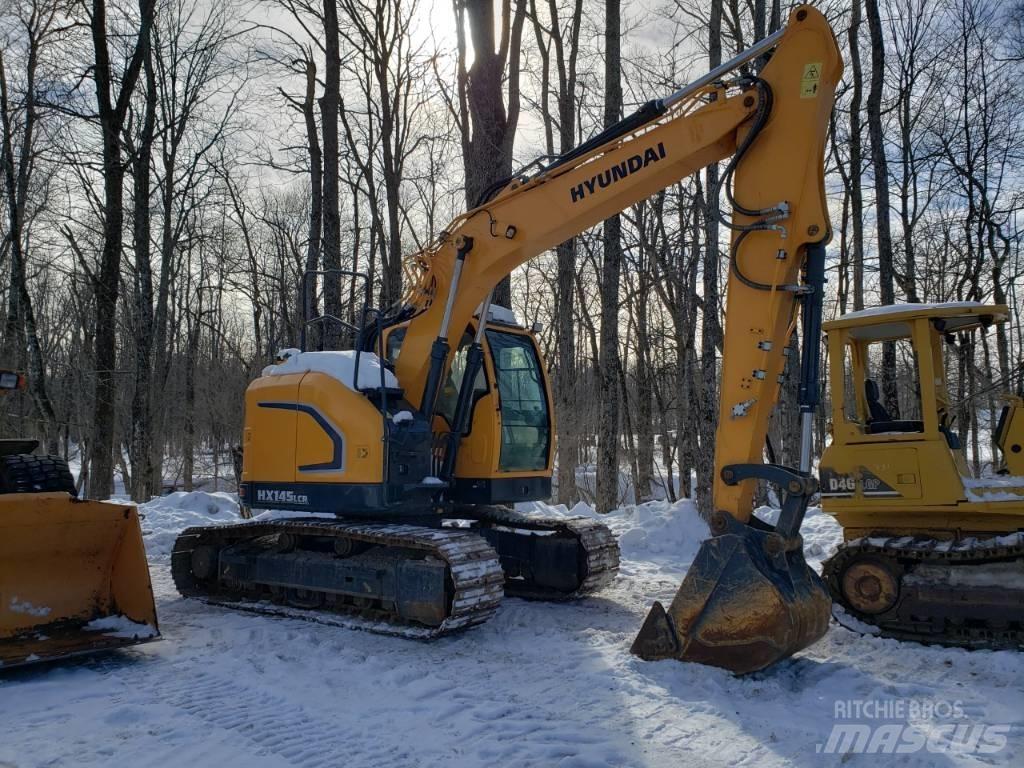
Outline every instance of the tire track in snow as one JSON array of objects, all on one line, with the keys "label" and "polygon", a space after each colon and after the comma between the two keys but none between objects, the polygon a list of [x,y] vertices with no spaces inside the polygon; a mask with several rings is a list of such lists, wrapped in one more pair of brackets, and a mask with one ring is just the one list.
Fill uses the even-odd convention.
[{"label": "tire track in snow", "polygon": [[[340,760],[358,758],[373,764],[388,757],[387,748],[353,754],[353,745],[336,723],[329,722],[312,715],[300,704],[264,689],[240,683],[229,675],[196,670],[193,665],[172,664],[157,675],[160,700],[200,722],[199,733],[216,729],[243,740],[257,755],[277,758],[299,768],[324,768],[338,765]],[[166,759],[154,756],[153,765],[180,764],[181,750],[175,749]]]}]

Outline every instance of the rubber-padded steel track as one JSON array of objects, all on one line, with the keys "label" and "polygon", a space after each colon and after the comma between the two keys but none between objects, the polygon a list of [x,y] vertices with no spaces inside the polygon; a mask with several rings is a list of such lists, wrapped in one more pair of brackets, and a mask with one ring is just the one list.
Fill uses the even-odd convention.
[{"label": "rubber-padded steel track", "polygon": [[502,507],[478,507],[473,510],[473,521],[482,526],[499,526],[527,532],[569,535],[576,539],[579,552],[577,563],[566,563],[567,567],[578,568],[582,578],[575,589],[567,592],[541,588],[515,579],[507,579],[505,583],[505,595],[530,599],[555,601],[576,599],[593,593],[612,583],[617,575],[620,561],[620,552],[616,538],[609,528],[598,521],[581,516],[571,517],[542,517],[530,516]]},{"label": "rubber-padded steel track", "polygon": [[[188,528],[179,535],[172,554],[172,574],[177,588],[183,596],[253,612],[306,619],[327,624],[419,639],[431,639],[484,622],[493,615],[502,598],[504,577],[496,553],[480,536],[468,530],[401,525],[374,524],[318,519],[289,519],[249,524]],[[383,607],[365,608],[335,600],[318,609],[306,609],[271,602],[263,589],[255,593],[232,589],[218,582],[206,583],[196,578],[192,570],[192,552],[200,546],[224,547],[278,534],[349,539],[374,546],[403,548],[422,551],[446,563],[452,585],[451,598],[446,617],[439,626],[431,627],[404,621]]]},{"label": "rubber-padded steel track", "polygon": [[[952,601],[933,594],[927,599],[905,595],[908,591],[917,595],[928,587],[927,580],[916,579],[912,591],[906,588],[917,567],[922,565],[963,569],[963,573],[971,573],[968,569],[1002,563],[1011,563],[1024,559],[1024,531],[991,538],[966,537],[957,541],[905,536],[875,536],[859,538],[843,545],[823,566],[823,576],[835,602],[841,605],[847,614],[859,621],[878,628],[882,636],[903,640],[980,649],[1024,648],[1024,600],[1014,599],[1010,593],[1022,591],[1010,585],[980,586],[942,584],[942,592],[954,594]],[[849,567],[865,559],[886,565],[900,580],[899,597],[892,608],[878,615],[867,614],[853,607],[842,591],[843,575]],[[978,616],[987,589],[1013,607],[995,620]],[[863,628],[844,620],[842,613],[836,612],[836,620],[853,631],[863,632]]]}]

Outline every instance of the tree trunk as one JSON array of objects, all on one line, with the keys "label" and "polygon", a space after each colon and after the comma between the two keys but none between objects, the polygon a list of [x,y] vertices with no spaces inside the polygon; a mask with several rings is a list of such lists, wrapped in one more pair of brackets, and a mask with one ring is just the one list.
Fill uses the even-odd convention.
[{"label": "tree trunk", "polygon": [[151,53],[144,63],[146,85],[144,116],[133,160],[134,202],[133,243],[135,258],[134,320],[136,335],[134,390],[131,408],[131,426],[129,450],[132,466],[130,492],[132,500],[140,502],[148,501],[154,482],[154,468],[152,458],[152,391],[151,382],[153,331],[153,292],[150,237],[151,221],[150,210],[152,145],[155,133],[157,95]]},{"label": "tree trunk", "polygon": [[[305,63],[306,89],[302,109],[306,133],[310,171],[310,205],[305,266],[307,272],[317,270],[320,265],[322,228],[323,224],[323,157],[317,128],[315,111],[316,89],[316,64],[310,60]],[[309,286],[309,293],[302,297],[304,320],[315,317],[317,313],[316,279]],[[307,342],[313,349],[317,348],[318,338],[310,338]],[[306,333],[319,334],[319,329],[309,327]]]},{"label": "tree trunk", "polygon": [[[705,171],[705,213],[703,267],[703,309],[702,316],[700,410],[698,415],[699,449],[695,455],[697,475],[697,502],[700,513],[706,516],[713,514],[714,455],[718,413],[718,374],[716,359],[721,336],[719,316],[719,207],[718,193],[719,171],[717,164],[711,164]],[[713,69],[722,63],[721,29],[722,25],[722,0],[712,0],[709,30],[709,67]]]},{"label": "tree trunk", "polygon": [[[621,239],[621,218],[616,214],[605,221],[603,227],[603,260],[601,278],[601,315],[599,381],[600,413],[597,466],[597,511],[608,512],[614,509],[618,502],[619,478],[618,452],[619,444],[619,390],[617,378],[619,374],[618,335],[619,290],[622,254]],[[622,102],[620,47],[621,43],[621,15],[620,0],[606,0],[605,57],[605,95],[604,124],[609,127],[620,119]]]},{"label": "tree trunk", "polygon": [[[872,68],[869,93],[866,106],[876,201],[876,226],[879,262],[880,300],[883,305],[891,305],[895,302],[893,256],[890,220],[889,174],[885,148],[885,136],[882,121],[882,101],[885,72],[885,56],[883,32],[879,13],[878,0],[866,0],[866,12],[870,34]],[[883,343],[883,363],[881,372],[883,400],[886,408],[894,419],[899,419],[899,410],[895,343]]]},{"label": "tree trunk", "polygon": [[14,154],[13,133],[6,72],[3,57],[0,52],[0,126],[3,130],[2,156],[0,160],[6,189],[9,227],[8,237],[11,259],[10,313],[7,343],[9,347],[17,336],[21,335],[28,360],[28,388],[43,423],[46,450],[51,453],[57,453],[58,431],[57,419],[47,387],[46,373],[31,296],[28,290],[25,245],[25,218],[34,151],[34,136],[36,120],[36,70],[38,59],[38,39],[33,37],[29,43],[29,55],[26,69],[27,79],[25,112],[19,159],[16,166]]},{"label": "tree trunk", "polygon": [[850,201],[852,228],[853,304],[854,311],[864,309],[864,268],[863,201],[861,179],[863,161],[861,140],[862,128],[861,118],[863,78],[859,44],[859,32],[861,21],[861,11],[860,0],[855,0],[852,5],[851,21],[848,33],[851,74],[851,93],[849,127],[849,153]]},{"label": "tree trunk", "polygon": [[[322,203],[323,241],[322,246],[324,269],[341,269],[339,177],[339,154],[340,54],[339,26],[336,0],[324,0],[325,70],[324,92],[320,100],[321,121],[323,140],[323,186]],[[342,318],[341,299],[341,284],[339,276],[326,275],[324,281],[324,303],[325,315]],[[322,329],[323,345],[325,349],[338,349],[342,337],[342,330],[336,323],[326,323]]]},{"label": "tree trunk", "polygon": [[[576,239],[570,239],[556,247],[557,269],[554,305],[556,332],[557,367],[554,373],[557,405],[557,503],[570,506],[577,501],[576,476],[580,446],[578,419],[573,415],[578,396],[575,335],[575,305]],[[557,122],[560,153],[569,151],[575,145],[577,65],[583,0],[575,0],[569,24],[568,40],[564,39],[555,0],[548,0],[551,42],[555,55],[557,86]],[[544,51],[541,25],[534,6],[533,13],[539,48]],[[549,88],[550,68],[545,56],[543,88]],[[553,122],[547,107],[547,97],[543,100],[546,126]],[[554,154],[553,135],[548,131],[548,154]]]},{"label": "tree trunk", "polygon": [[[492,0],[461,2],[455,2],[459,42],[459,75],[460,123],[465,174],[465,191],[467,208],[476,207],[487,193],[512,176],[513,149],[520,108],[520,67],[522,32],[527,10],[527,0],[501,0],[502,17],[500,43],[495,36],[497,27]],[[493,302],[502,306],[511,307],[511,278],[504,278],[495,289]],[[467,19],[472,43],[473,63],[466,71],[467,52],[463,15]],[[503,87],[507,68],[508,105],[506,109]]]},{"label": "tree trunk", "polygon": [[114,80],[108,47],[105,0],[92,0],[91,31],[95,61],[92,70],[95,84],[102,139],[104,210],[101,258],[94,285],[95,297],[95,345],[94,349],[95,383],[92,436],[89,460],[91,466],[88,494],[91,498],[107,499],[113,492],[113,463],[116,393],[116,319],[123,237],[123,184],[125,169],[123,165],[120,140],[126,112],[144,60],[148,55],[155,0],[140,0],[141,19],[135,48],[120,80],[120,90],[116,98],[112,93]]}]

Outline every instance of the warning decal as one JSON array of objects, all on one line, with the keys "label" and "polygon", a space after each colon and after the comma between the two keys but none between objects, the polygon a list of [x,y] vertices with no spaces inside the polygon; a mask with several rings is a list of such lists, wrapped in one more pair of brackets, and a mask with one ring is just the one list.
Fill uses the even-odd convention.
[{"label": "warning decal", "polygon": [[812,62],[805,65],[802,74],[800,92],[800,98],[804,99],[817,97],[821,76],[822,62]]}]

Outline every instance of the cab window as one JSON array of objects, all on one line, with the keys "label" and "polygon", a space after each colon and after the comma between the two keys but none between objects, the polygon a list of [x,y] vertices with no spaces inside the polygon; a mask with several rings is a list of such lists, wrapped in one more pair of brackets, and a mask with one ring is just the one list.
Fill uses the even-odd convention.
[{"label": "cab window", "polygon": [[537,353],[529,336],[487,330],[486,335],[493,359],[501,408],[502,430],[499,469],[503,471],[530,471],[546,469],[550,442],[550,421],[544,379]]},{"label": "cab window", "polygon": [[386,358],[393,366],[400,355],[402,345],[407,331],[407,327],[401,327],[394,330],[387,336],[386,347]]},{"label": "cab window", "polygon": [[[472,336],[468,332],[463,335],[458,348],[453,356],[449,371],[438,397],[437,413],[443,416],[451,426],[454,419],[459,394],[466,371],[467,359],[467,351],[473,340]],[[486,378],[482,367],[474,383],[473,404],[483,394],[487,391]]]}]

